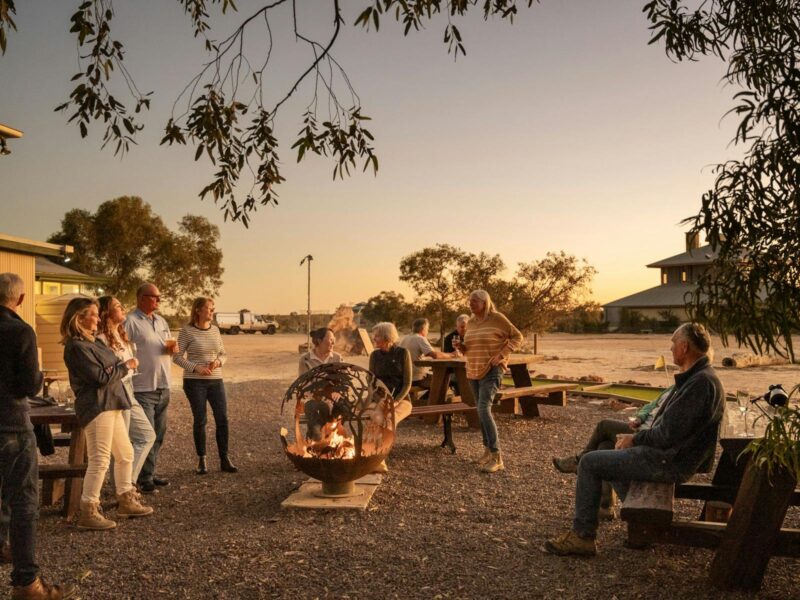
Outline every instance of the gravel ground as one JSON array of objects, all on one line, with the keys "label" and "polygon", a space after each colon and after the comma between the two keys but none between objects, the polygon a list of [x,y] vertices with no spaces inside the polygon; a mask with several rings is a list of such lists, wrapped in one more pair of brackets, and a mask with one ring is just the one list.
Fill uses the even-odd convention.
[{"label": "gravel ground", "polygon": [[[440,430],[413,419],[403,423],[389,460],[390,470],[365,511],[326,511],[282,510],[279,503],[307,478],[293,469],[281,450],[278,429],[289,420],[279,414],[281,396],[290,381],[248,381],[228,385],[232,455],[241,471],[235,475],[221,473],[215,460],[208,476],[195,476],[190,414],[183,393],[174,389],[167,440],[161,455],[161,471],[173,484],[146,498],[157,509],[153,517],[122,522],[110,532],[83,532],[64,522],[53,508],[43,509],[39,527],[39,561],[48,580],[78,582],[81,598],[443,598],[750,598],[716,592],[706,583],[711,551],[664,546],[640,552],[624,548],[624,525],[616,522],[602,526],[599,536],[600,554],[594,559],[559,558],[541,552],[543,541],[570,526],[575,478],[554,472],[549,457],[574,451],[586,440],[597,420],[618,414],[610,408],[575,399],[567,408],[543,407],[543,418],[528,420],[502,414],[498,419],[507,471],[490,476],[479,473],[469,460],[481,452],[479,435],[456,418],[454,431],[458,452],[453,456],[438,448]],[[796,560],[772,559],[759,598],[799,598]],[[691,519],[698,513],[699,503],[678,500],[678,516]],[[799,509],[791,507],[786,526],[800,527]]]}]

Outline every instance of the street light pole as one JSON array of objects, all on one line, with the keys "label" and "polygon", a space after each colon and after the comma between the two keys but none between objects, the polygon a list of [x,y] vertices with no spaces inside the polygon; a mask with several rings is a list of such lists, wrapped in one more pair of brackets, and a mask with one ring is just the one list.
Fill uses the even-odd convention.
[{"label": "street light pole", "polygon": [[310,297],[311,275],[311,261],[313,260],[313,256],[309,254],[302,259],[300,266],[306,263],[308,272],[307,279],[307,351],[311,351],[310,332],[311,320]]}]

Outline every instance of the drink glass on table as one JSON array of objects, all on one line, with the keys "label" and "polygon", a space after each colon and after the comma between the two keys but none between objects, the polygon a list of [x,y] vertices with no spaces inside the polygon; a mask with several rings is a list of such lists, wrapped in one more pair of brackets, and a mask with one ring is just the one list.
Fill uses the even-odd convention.
[{"label": "drink glass on table", "polygon": [[737,390],[736,397],[738,408],[744,422],[744,433],[740,434],[740,437],[748,437],[747,428],[747,413],[750,408],[750,396],[747,390]]}]

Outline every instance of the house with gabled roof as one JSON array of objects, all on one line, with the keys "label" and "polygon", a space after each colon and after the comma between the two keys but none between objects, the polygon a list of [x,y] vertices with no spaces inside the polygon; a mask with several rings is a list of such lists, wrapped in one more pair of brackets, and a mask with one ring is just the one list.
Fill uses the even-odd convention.
[{"label": "house with gabled roof", "polygon": [[605,320],[608,324],[608,328],[612,331],[618,328],[622,320],[624,311],[636,312],[646,319],[662,320],[666,313],[676,316],[681,322],[690,320],[685,308],[687,295],[693,291],[700,276],[711,266],[717,255],[716,251],[709,245],[700,246],[697,234],[686,233],[686,250],[679,254],[648,264],[648,268],[660,269],[660,285],[613,301],[603,305]]}]

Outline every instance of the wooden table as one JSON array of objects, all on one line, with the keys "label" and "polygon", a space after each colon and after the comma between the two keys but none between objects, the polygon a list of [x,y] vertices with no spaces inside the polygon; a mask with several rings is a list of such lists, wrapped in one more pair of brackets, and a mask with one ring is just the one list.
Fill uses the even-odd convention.
[{"label": "wooden table", "polygon": [[50,425],[57,424],[62,426],[62,431],[70,431],[70,442],[67,463],[39,464],[39,478],[48,481],[65,479],[63,514],[69,518],[77,514],[79,510],[83,478],[86,471],[86,442],[83,428],[79,425],[74,409],[60,406],[46,406],[42,407],[30,407],[30,419],[33,425]]}]

